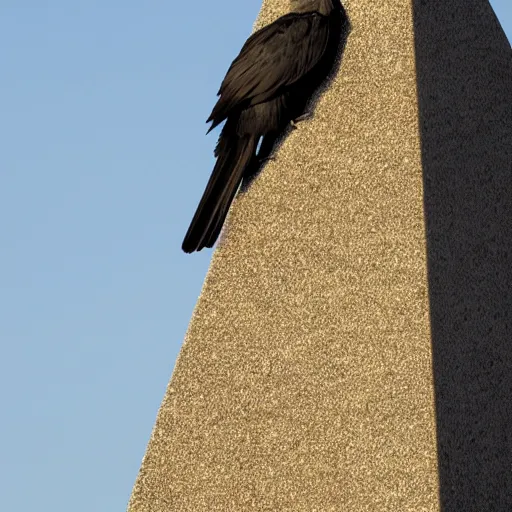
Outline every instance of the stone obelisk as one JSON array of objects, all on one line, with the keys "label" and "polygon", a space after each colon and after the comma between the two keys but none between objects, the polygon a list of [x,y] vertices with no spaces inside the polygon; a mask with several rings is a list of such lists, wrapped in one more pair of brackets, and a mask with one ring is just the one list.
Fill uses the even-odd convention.
[{"label": "stone obelisk", "polygon": [[[317,104],[313,120],[303,122],[289,136],[246,193],[236,199],[212,262],[159,413],[128,508],[130,512],[301,511],[457,512],[512,511],[512,52],[487,0],[345,0],[351,28],[338,72]],[[264,0],[257,28],[288,11],[288,0]]]}]

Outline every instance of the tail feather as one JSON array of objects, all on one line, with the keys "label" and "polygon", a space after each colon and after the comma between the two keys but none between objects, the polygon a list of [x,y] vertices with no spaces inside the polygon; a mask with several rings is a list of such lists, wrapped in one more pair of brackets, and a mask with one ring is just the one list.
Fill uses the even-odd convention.
[{"label": "tail feather", "polygon": [[218,147],[216,164],[185,237],[182,246],[184,252],[189,253],[200,250],[205,247],[212,247],[218,237],[230,207],[247,167],[255,153],[256,147],[256,137],[250,136],[240,138],[222,135]]}]

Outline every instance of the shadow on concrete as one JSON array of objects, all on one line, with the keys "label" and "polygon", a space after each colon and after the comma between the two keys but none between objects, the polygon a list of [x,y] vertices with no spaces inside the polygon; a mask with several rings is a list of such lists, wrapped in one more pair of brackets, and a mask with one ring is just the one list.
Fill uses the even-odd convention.
[{"label": "shadow on concrete", "polygon": [[[305,103],[303,111],[310,113],[310,118],[314,118],[314,112],[317,104],[322,95],[328,88],[339,70],[349,34],[351,29],[350,21],[346,12],[343,6],[341,6],[340,24],[337,28],[339,35],[334,38],[335,44],[328,48],[327,53],[332,52],[332,59],[328,57],[327,61],[332,63],[334,60],[334,64],[328,67],[317,71],[318,79],[318,83],[316,91],[312,98]],[[293,128],[289,126],[282,131],[275,134],[274,138],[268,137],[262,144],[258,152],[258,158],[253,161],[251,168],[246,171],[240,190],[243,193],[247,192],[251,185],[263,169],[267,161],[273,158],[288,135]]]},{"label": "shadow on concrete", "polygon": [[437,420],[440,497],[443,512],[512,511],[512,54],[510,46],[487,0],[413,0],[418,89],[424,182],[430,300]]}]

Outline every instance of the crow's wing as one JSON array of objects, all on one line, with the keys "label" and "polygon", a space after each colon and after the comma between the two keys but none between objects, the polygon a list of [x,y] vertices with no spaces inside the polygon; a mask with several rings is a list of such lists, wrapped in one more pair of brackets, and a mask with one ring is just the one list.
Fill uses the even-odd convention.
[{"label": "crow's wing", "polygon": [[280,88],[291,85],[302,77],[316,65],[324,54],[329,36],[329,18],[315,12],[309,13],[292,13],[284,16],[255,33],[247,40],[238,56],[231,65],[222,83],[218,94],[220,97],[207,122],[214,121],[211,129],[223,121],[231,110],[241,107],[266,101],[274,96]]}]

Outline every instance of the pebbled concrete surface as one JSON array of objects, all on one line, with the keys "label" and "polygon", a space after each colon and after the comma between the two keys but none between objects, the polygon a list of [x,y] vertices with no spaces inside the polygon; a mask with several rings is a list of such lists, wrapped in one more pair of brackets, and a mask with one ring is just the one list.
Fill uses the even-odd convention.
[{"label": "pebbled concrete surface", "polygon": [[436,397],[436,415],[439,461],[440,493],[443,512],[512,511],[512,56],[510,45],[487,1],[473,0],[423,2],[416,0],[413,4],[426,222],[430,309]]},{"label": "pebbled concrete surface", "polygon": [[[404,0],[348,0],[344,2],[352,27],[338,74],[317,105],[314,119],[300,124],[249,189],[235,201],[221,242],[215,254],[154,428],[128,508],[130,512],[200,511],[439,511],[447,501],[445,473],[439,481],[438,446],[437,429],[455,425],[436,419],[436,404],[448,419],[451,387],[442,384],[450,365],[433,365],[433,347],[450,347],[450,331],[440,329],[443,305],[454,324],[465,309],[439,299],[443,279],[456,291],[457,281],[450,272],[435,272],[438,252],[424,224],[441,234],[449,218],[437,215],[430,175],[442,179],[432,151],[442,143],[441,160],[461,132],[439,130],[444,122],[424,84],[453,69],[453,61],[435,61],[456,35],[461,57],[473,26],[460,22],[456,29],[438,33],[431,26],[435,19],[421,3]],[[472,140],[472,159],[464,159],[464,167],[493,170],[497,161],[504,168],[499,182],[511,186],[505,157],[494,158],[495,151],[507,150],[511,125],[497,146],[490,144],[479,152]],[[287,0],[264,0],[257,27],[287,12]],[[415,28],[424,36],[431,69],[416,73]],[[480,39],[482,56],[491,50],[496,27]],[[445,0],[441,3],[463,12],[469,2]],[[491,121],[507,100],[495,97]],[[463,115],[470,120],[472,113],[466,105]],[[485,259],[485,236],[479,246]],[[460,492],[451,503],[463,503]],[[436,181],[438,190],[446,188],[446,183]],[[483,266],[482,272],[492,272],[492,265]],[[430,130],[440,134],[425,140]],[[441,396],[433,387],[441,383]]]}]

